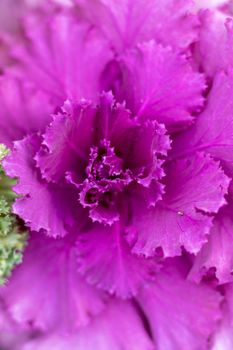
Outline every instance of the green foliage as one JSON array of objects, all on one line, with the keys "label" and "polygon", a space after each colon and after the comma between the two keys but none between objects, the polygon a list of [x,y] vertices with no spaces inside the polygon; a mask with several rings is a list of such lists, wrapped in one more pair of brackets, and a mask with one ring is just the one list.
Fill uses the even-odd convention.
[{"label": "green foliage", "polygon": [[8,153],[8,150],[4,146],[0,144],[0,284],[3,284],[10,275],[12,270],[17,264],[21,263],[23,255],[23,251],[27,241],[27,233],[22,230],[15,215],[12,213],[11,208],[12,204],[16,197],[16,194],[13,192],[12,187],[15,183],[15,181],[7,177],[4,172],[2,167],[1,162]]}]

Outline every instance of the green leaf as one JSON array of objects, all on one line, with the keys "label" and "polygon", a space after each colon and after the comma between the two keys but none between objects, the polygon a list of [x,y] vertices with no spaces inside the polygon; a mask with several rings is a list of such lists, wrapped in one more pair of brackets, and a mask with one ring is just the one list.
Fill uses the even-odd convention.
[{"label": "green leaf", "polygon": [[6,176],[2,167],[1,163],[5,156],[6,156],[10,153],[4,145],[0,144],[0,285],[5,283],[6,279],[10,276],[13,269],[17,265],[22,262],[23,256],[23,251],[26,245],[28,236],[26,232],[22,229],[18,222],[17,218],[12,212],[12,205],[16,197],[16,195],[12,189],[12,186],[17,182],[11,179]]}]

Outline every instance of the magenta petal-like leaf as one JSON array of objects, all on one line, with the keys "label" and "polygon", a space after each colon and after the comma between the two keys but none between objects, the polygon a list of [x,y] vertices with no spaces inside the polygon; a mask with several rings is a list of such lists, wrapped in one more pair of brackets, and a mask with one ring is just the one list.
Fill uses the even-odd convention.
[{"label": "magenta petal-like leaf", "polygon": [[55,101],[61,103],[67,98],[75,99],[82,98],[89,98],[96,99],[100,88],[100,75],[106,64],[112,57],[112,54],[108,44],[104,40],[101,34],[95,30],[92,26],[85,23],[79,23],[72,14],[64,13],[60,13],[48,18],[44,16],[42,21],[40,16],[29,16],[25,22],[25,29],[28,40],[28,45],[20,45],[13,49],[14,57],[20,62],[14,70],[17,75],[32,82],[43,91],[47,93]]},{"label": "magenta petal-like leaf", "polygon": [[99,316],[95,317],[89,325],[85,327],[81,327],[77,332],[68,336],[60,335],[56,333],[51,333],[40,338],[30,340],[21,350],[48,350],[52,349],[61,350],[68,350],[72,349],[83,350],[132,350],[136,347],[141,350],[155,350],[153,342],[150,338],[138,313],[137,310],[131,302],[127,302],[112,300],[105,309]]},{"label": "magenta petal-like leaf", "polygon": [[233,23],[232,18],[228,18],[223,15],[219,12],[212,12],[207,10],[199,13],[201,24],[199,36],[199,40],[195,46],[195,54],[197,58],[197,62],[207,75],[207,76],[212,78],[215,77],[215,74],[222,70],[232,67],[233,45]]},{"label": "magenta petal-like leaf", "polygon": [[90,286],[84,281],[77,271],[75,257],[74,237],[68,237],[65,239],[54,239],[38,233],[32,233],[25,253],[23,263],[15,270],[10,282],[5,287],[1,289],[0,294],[4,299],[7,308],[15,321],[26,327],[47,331],[57,329],[63,334],[76,330],[81,326],[87,325],[93,316],[103,311],[105,305],[106,295]]},{"label": "magenta petal-like leaf", "polygon": [[12,147],[14,141],[21,139],[28,133],[39,131],[43,131],[50,120],[51,119],[50,114],[53,110],[48,98],[43,92],[38,90],[30,84],[27,83],[12,77],[10,74],[0,78],[0,142]]},{"label": "magenta petal-like leaf", "polygon": [[139,43],[147,40],[154,39],[164,44],[172,43],[175,48],[185,49],[196,39],[198,22],[197,18],[189,13],[192,7],[192,2],[189,0],[163,0],[158,4],[157,0],[136,0],[138,1],[130,0],[74,0],[80,6],[88,20],[99,28],[109,40],[117,51],[121,51],[134,46]]},{"label": "magenta petal-like leaf", "polygon": [[212,229],[211,229],[208,241],[197,255],[195,258],[194,263],[190,272],[189,277],[192,280],[199,282],[204,275],[211,269],[215,269],[215,273],[218,280],[220,284],[231,282],[233,281],[233,253],[232,255],[233,247],[233,219],[232,215],[233,211],[232,204],[220,210],[219,214],[214,221]]},{"label": "magenta petal-like leaf", "polygon": [[229,180],[220,167],[219,163],[210,158],[210,156],[202,154],[198,154],[192,158],[181,160],[169,165],[167,169],[167,173],[165,189],[165,194],[162,201],[158,202],[155,207],[150,210],[138,199],[135,203],[135,211],[133,221],[132,230],[136,230],[138,234],[138,238],[133,249],[135,253],[149,256],[154,254],[156,248],[161,247],[165,256],[173,256],[181,254],[181,247],[183,247],[188,251],[196,254],[207,240],[207,235],[212,225],[213,218],[211,214],[215,214],[225,202],[224,195],[225,195],[229,184]]},{"label": "magenta petal-like leaf", "polygon": [[212,335],[221,317],[220,303],[222,298],[219,294],[207,286],[203,285],[197,285],[186,280],[184,275],[176,271],[175,266],[174,260],[172,263],[173,267],[166,269],[157,276],[157,281],[153,284],[145,287],[137,298],[149,321],[154,340],[156,345],[156,349],[161,350],[186,350],[187,348],[191,350],[206,350],[210,335]]},{"label": "magenta petal-like leaf", "polygon": [[[124,237],[124,229],[119,223],[115,223],[112,227],[104,227],[96,224],[89,233],[88,231],[79,236],[77,243],[77,254],[78,270],[84,275],[88,282],[108,291],[110,293],[122,298],[128,298],[137,294],[139,288],[145,283],[152,280],[158,268],[156,266],[156,262],[151,259],[142,258],[132,254],[129,246]],[[95,249],[97,243],[99,249]]]},{"label": "magenta petal-like leaf", "polygon": [[204,151],[209,153],[214,157],[223,161],[226,166],[231,168],[233,160],[233,72],[231,69],[230,71],[217,73],[207,100],[207,104],[205,110],[199,115],[195,124],[186,131],[178,136],[173,143],[172,157],[176,158],[179,157],[185,157],[195,153],[198,151]]},{"label": "magenta petal-like leaf", "polygon": [[[17,183],[14,187],[15,192],[20,196],[13,205],[14,213],[20,216],[32,230],[38,231],[42,230],[51,236],[62,236],[66,235],[69,229],[75,225],[78,217],[79,210],[77,200],[74,192],[72,188],[68,189],[63,187],[55,188],[42,180],[34,158],[40,146],[41,139],[38,135],[28,136],[21,141],[16,141],[14,150],[4,161],[4,167],[8,175],[14,178],[18,178]],[[72,210],[69,209],[72,201],[74,203]]]},{"label": "magenta petal-like leaf", "polygon": [[194,72],[190,64],[185,57],[172,50],[172,47],[164,47],[152,41],[140,45],[135,49],[130,51],[122,57],[123,82],[123,86],[120,92],[135,115],[142,120],[153,119],[165,124],[168,129],[172,131],[183,128],[191,124],[193,120],[192,113],[199,109],[203,103],[202,91],[205,87],[204,77],[199,73]]}]

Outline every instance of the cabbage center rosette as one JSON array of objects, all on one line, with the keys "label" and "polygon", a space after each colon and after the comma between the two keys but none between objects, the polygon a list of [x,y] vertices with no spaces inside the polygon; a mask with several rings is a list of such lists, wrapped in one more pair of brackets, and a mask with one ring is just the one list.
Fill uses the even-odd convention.
[{"label": "cabbage center rosette", "polygon": [[131,207],[129,200],[131,193],[141,193],[148,202],[148,207],[152,206],[161,198],[163,191],[161,180],[164,175],[162,165],[170,144],[164,125],[160,125],[156,121],[151,122],[139,123],[124,106],[115,102],[113,96],[109,93],[101,95],[99,106],[87,102],[75,103],[67,102],[55,116],[53,121],[42,136],[42,142],[35,158],[41,177],[51,184],[55,184],[59,186],[72,188],[73,196],[77,198],[76,208],[80,210],[85,209],[83,215],[88,215],[91,220],[106,225],[111,225],[116,222],[122,221],[126,224],[128,223]]}]

